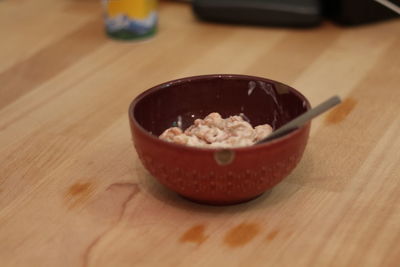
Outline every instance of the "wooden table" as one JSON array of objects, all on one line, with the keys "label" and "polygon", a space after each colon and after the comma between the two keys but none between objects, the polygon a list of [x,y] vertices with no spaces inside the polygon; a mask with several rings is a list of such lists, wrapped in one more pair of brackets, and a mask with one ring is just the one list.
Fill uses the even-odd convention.
[{"label": "wooden table", "polygon": [[[186,4],[164,3],[160,5],[160,29],[156,37],[146,42],[119,42],[108,39],[103,33],[100,4],[93,0],[38,0],[0,1],[0,193],[0,266],[329,266],[399,266],[400,258],[400,20],[353,28],[342,28],[327,22],[320,27],[308,30],[234,26],[197,22]],[[301,163],[289,177],[268,193],[250,203],[226,207],[203,206],[186,201],[160,186],[141,166],[131,143],[127,114],[128,105],[135,96],[153,85],[179,77],[208,73],[239,73],[262,76],[281,81],[297,88],[315,104],[337,93],[344,98],[344,103],[334,111],[314,121],[309,143]]]}]

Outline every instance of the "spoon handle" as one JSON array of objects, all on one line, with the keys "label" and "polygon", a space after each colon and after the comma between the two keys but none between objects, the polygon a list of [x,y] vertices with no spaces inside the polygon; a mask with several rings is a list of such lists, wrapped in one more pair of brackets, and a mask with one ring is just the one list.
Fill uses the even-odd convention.
[{"label": "spoon handle", "polygon": [[311,109],[274,131],[267,137],[257,142],[257,144],[263,143],[274,139],[284,135],[302,126],[312,119],[328,110],[341,102],[340,98],[337,96],[333,96],[324,102],[315,107]]}]

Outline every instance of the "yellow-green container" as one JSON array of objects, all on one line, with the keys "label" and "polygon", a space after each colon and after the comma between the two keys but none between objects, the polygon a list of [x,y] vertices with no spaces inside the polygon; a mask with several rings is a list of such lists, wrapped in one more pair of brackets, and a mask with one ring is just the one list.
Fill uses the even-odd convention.
[{"label": "yellow-green container", "polygon": [[102,0],[104,10],[105,30],[108,35],[113,38],[126,40],[139,39],[150,37],[156,33],[157,29],[158,14],[157,11],[157,0]]}]

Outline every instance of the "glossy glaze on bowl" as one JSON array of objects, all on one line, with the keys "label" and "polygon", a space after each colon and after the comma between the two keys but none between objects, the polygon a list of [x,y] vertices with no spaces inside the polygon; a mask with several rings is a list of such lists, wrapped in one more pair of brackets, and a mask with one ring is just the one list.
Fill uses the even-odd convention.
[{"label": "glossy glaze on bowl", "polygon": [[254,146],[232,149],[234,156],[233,161],[225,165],[219,164],[215,159],[215,150],[191,147],[169,143],[158,139],[158,135],[168,128],[182,121],[182,128],[188,127],[197,118],[202,118],[212,112],[218,112],[225,117],[244,113],[249,119],[253,126],[268,123],[277,128],[310,108],[308,101],[297,91],[283,84],[270,80],[258,77],[239,75],[207,75],[185,78],[169,82],[153,87],[137,97],[132,103],[129,110],[130,122],[134,144],[140,159],[147,170],[164,185],[174,191],[192,200],[213,204],[231,204],[246,201],[261,194],[278,183],[292,171],[301,158],[308,139],[310,124],[271,142]]}]

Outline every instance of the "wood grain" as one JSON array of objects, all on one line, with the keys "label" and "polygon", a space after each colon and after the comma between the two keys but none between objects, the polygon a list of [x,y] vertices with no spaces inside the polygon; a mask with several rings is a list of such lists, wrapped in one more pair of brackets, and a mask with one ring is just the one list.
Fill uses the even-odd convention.
[{"label": "wood grain", "polygon": [[[400,90],[399,20],[395,20],[353,28],[344,28],[325,22],[318,28],[306,30],[237,26],[201,22],[195,19],[188,5],[163,1],[160,5],[160,29],[155,38],[144,42],[119,42],[108,39],[102,32],[101,9],[97,0],[50,0],[32,1],[0,1],[0,30],[5,37],[0,44],[0,195],[0,266],[311,266],[381,266],[396,267],[400,261]],[[132,146],[127,117],[127,107],[133,98],[151,86],[174,78],[207,73],[238,73],[263,76],[290,84],[297,88],[315,104],[337,93],[345,99],[341,106],[313,122],[310,140],[303,159],[294,172],[279,185],[256,200],[240,205],[224,207],[203,206],[183,200],[157,183],[142,167]]]}]

